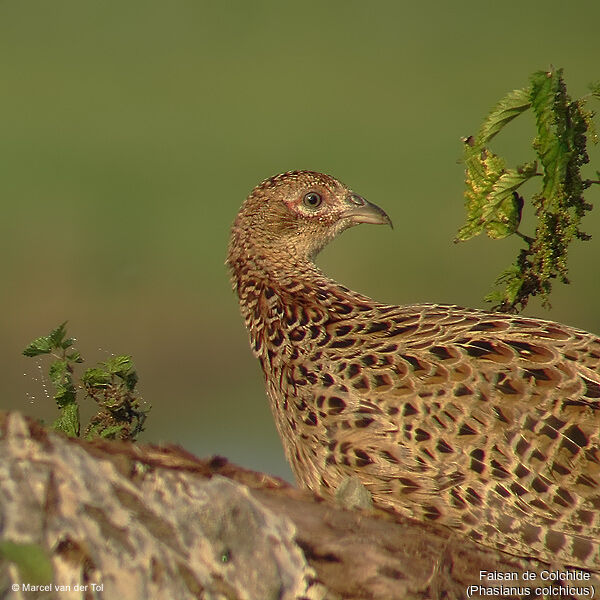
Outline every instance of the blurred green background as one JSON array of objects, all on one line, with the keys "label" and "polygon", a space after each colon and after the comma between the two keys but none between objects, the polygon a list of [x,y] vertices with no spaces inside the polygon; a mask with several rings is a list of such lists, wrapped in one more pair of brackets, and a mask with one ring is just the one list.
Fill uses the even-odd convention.
[{"label": "blurred green background", "polygon": [[[56,414],[43,373],[47,363],[21,357],[23,347],[65,320],[89,366],[113,353],[133,354],[144,398],[153,408],[143,440],[177,442],[198,455],[221,454],[248,467],[290,477],[263,392],[262,376],[251,354],[224,264],[229,226],[246,194],[262,179],[288,169],[307,168],[332,173],[387,211],[395,222],[395,230],[363,226],[350,231],[324,252],[319,265],[343,283],[381,300],[396,303],[447,302],[480,307],[495,275],[513,260],[519,241],[492,242],[482,238],[457,246],[451,242],[464,217],[460,137],[475,132],[488,109],[509,90],[526,85],[529,73],[552,65],[564,67],[568,88],[575,97],[587,92],[587,84],[600,77],[598,33],[600,3],[547,1],[429,3],[344,1],[288,3],[269,1],[241,2],[94,0],[2,1],[0,5],[1,133],[0,137],[2,290],[0,300],[2,406],[52,420]],[[572,286],[557,286],[549,313],[534,302],[526,312],[600,333],[599,294],[600,214],[591,213],[582,228],[595,236],[590,243],[577,243],[571,253]],[[528,159],[531,124],[526,117],[496,143],[497,151],[510,151],[516,162]],[[600,168],[600,153],[594,149],[588,177]],[[587,198],[598,203],[600,192],[593,188]]]}]

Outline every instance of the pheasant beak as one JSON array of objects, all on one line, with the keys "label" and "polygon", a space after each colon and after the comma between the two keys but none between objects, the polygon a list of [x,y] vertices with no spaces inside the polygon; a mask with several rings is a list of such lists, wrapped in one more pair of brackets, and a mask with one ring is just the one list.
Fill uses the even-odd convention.
[{"label": "pheasant beak", "polygon": [[359,195],[352,193],[346,199],[346,204],[348,208],[343,212],[341,216],[349,219],[355,224],[363,223],[383,225],[388,225],[393,228],[392,222],[386,212],[376,205],[369,202]]}]

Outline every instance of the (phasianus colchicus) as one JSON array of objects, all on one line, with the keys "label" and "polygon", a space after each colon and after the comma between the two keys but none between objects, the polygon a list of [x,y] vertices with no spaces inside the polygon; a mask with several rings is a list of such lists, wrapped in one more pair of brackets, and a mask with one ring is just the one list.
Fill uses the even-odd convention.
[{"label": "(phasianus colchicus)", "polygon": [[255,188],[242,207],[233,225],[227,260],[254,351],[264,371],[268,396],[285,451],[299,484],[321,494],[332,494],[347,476],[358,476],[376,503],[417,519],[435,521],[464,532],[483,544],[512,553],[600,571],[600,339],[592,334],[553,322],[437,304],[398,306],[382,304],[352,291],[325,276],[313,263],[314,256],[340,232],[359,223],[390,224],[387,214],[332,177],[315,172],[295,171],[272,177]]}]

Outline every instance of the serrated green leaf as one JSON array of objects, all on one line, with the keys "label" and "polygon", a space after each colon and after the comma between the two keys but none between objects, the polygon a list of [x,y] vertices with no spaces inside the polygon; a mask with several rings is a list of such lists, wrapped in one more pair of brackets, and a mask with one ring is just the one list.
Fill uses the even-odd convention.
[{"label": "serrated green leaf", "polygon": [[93,367],[86,370],[83,375],[81,380],[84,385],[91,387],[102,387],[108,384],[110,381],[111,375],[104,368],[98,367]]},{"label": "serrated green leaf", "polygon": [[52,350],[52,343],[47,335],[36,339],[32,342],[23,350],[22,354],[29,357],[33,357],[44,354],[49,354]]},{"label": "serrated green leaf", "polygon": [[507,170],[503,159],[489,150],[486,145],[504,126],[530,107],[531,103],[529,89],[519,89],[508,93],[490,112],[484,121],[475,139],[470,138],[465,146],[464,160],[466,167],[466,193],[467,222],[459,231],[455,241],[464,241],[485,231],[492,238],[505,237],[515,232],[520,220],[520,207],[513,197],[513,192],[532,175],[528,170],[527,175],[517,170]]},{"label": "serrated green leaf", "polygon": [[61,410],[59,418],[54,422],[53,427],[56,431],[60,431],[71,437],[78,437],[80,429],[79,410],[78,403],[72,402],[65,405]]},{"label": "serrated green leaf", "polygon": [[19,572],[20,580],[35,585],[46,585],[51,583],[54,578],[54,573],[52,563],[48,554],[43,547],[37,544],[25,543],[18,543],[8,540],[4,540],[0,542],[0,557],[15,564]]},{"label": "serrated green leaf", "polygon": [[569,158],[568,148],[564,147],[557,135],[557,129],[566,126],[566,123],[559,124],[560,119],[565,119],[564,111],[565,107],[558,107],[556,104],[562,94],[564,85],[561,78],[562,69],[546,72],[539,72],[534,74],[531,79],[532,83],[531,94],[532,107],[536,116],[538,134],[534,142],[534,146],[544,170],[543,185],[541,196],[547,199],[553,198],[563,193],[562,187]]},{"label": "serrated green leaf", "polygon": [[481,217],[485,222],[486,234],[493,239],[500,239],[512,234],[517,230],[520,223],[522,206],[515,194],[516,190],[527,181],[536,175],[537,166],[535,162],[522,165],[519,169],[508,169],[497,179],[487,197],[485,203],[482,207]]},{"label": "serrated green leaf", "polygon": [[73,351],[73,352],[66,354],[66,359],[70,362],[77,363],[81,363],[83,362],[83,358],[81,356],[79,351]]},{"label": "serrated green leaf", "polygon": [[498,305],[505,305],[514,307],[514,303],[518,301],[519,293],[523,284],[523,273],[521,267],[517,264],[513,264],[501,273],[496,279],[495,284],[504,286],[504,290],[495,290],[485,296],[484,300],[488,302],[492,302]]},{"label": "serrated green leaf", "polygon": [[31,342],[23,352],[24,355],[31,357],[43,354],[49,354],[52,350],[61,348],[61,344],[63,341],[66,331],[65,327],[67,322],[66,321],[52,331],[49,335],[40,337]]},{"label": "serrated green leaf", "polygon": [[482,225],[475,220],[469,220],[466,224],[460,228],[454,240],[455,243],[458,242],[466,241],[480,234],[482,230]]},{"label": "serrated green leaf", "polygon": [[505,289],[505,296],[508,303],[512,305],[516,302],[523,284],[523,278],[516,276],[514,278],[507,282]]},{"label": "serrated green leaf", "polygon": [[517,264],[514,264],[500,274],[496,281],[496,285],[504,284],[505,288],[502,297],[502,301],[506,302],[512,305],[516,301],[524,281],[521,267]]},{"label": "serrated green leaf", "polygon": [[467,171],[467,175],[471,180],[471,186],[476,195],[489,192],[493,184],[497,179],[505,170],[505,161],[487,148],[482,146],[471,146],[465,143],[464,150],[464,160]]},{"label": "serrated green leaf", "polygon": [[66,333],[66,320],[49,334],[48,338],[53,345],[54,348],[59,348],[65,337]]},{"label": "serrated green leaf", "polygon": [[49,375],[50,379],[55,386],[57,386],[63,383],[68,372],[67,367],[67,360],[55,360],[50,366],[49,371]]},{"label": "serrated green leaf", "polygon": [[455,241],[465,241],[483,232],[487,223],[484,213],[485,208],[488,203],[488,196],[496,183],[505,171],[505,163],[501,158],[484,148],[473,147],[465,143],[466,184],[467,188],[465,192],[467,216],[467,223],[459,231]]},{"label": "serrated green leaf", "polygon": [[60,346],[62,349],[66,349],[71,346],[74,343],[75,339],[73,338],[67,338],[61,342]]},{"label": "serrated green leaf", "polygon": [[482,147],[488,144],[499,132],[507,124],[531,106],[530,90],[527,88],[514,90],[510,92],[495,105],[485,119],[480,129],[476,138],[476,146]]},{"label": "serrated green leaf", "polygon": [[126,355],[122,355],[113,357],[104,363],[103,364],[108,372],[114,374],[124,374],[131,369],[133,365],[131,357]]},{"label": "serrated green leaf", "polygon": [[62,383],[56,384],[56,391],[54,395],[54,399],[60,408],[64,407],[70,404],[76,403],[76,392],[74,386],[70,380],[64,384]]}]

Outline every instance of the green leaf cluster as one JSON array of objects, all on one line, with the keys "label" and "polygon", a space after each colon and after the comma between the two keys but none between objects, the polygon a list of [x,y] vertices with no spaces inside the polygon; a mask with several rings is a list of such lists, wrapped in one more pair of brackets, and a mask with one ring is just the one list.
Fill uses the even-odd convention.
[{"label": "green leaf cluster", "polygon": [[70,349],[75,340],[66,336],[66,322],[64,322],[46,336],[39,337],[33,341],[24,349],[23,354],[29,357],[51,354],[55,359],[51,364],[49,370],[49,377],[55,389],[54,399],[59,407],[60,415],[53,425],[55,429],[62,432],[71,437],[78,437],[80,432],[79,421],[79,407],[76,397],[76,390],[73,378],[73,364],[83,362],[79,352]]},{"label": "green leaf cluster", "polygon": [[[464,155],[466,189],[465,193],[467,218],[455,241],[464,241],[484,232],[492,239],[501,239],[512,234],[518,234],[526,244],[512,266],[501,274],[496,283],[504,287],[487,296],[486,300],[496,302],[498,310],[514,312],[525,307],[530,296],[539,295],[546,304],[554,278],[567,283],[567,250],[573,239],[590,239],[579,228],[581,219],[592,206],[584,201],[583,192],[592,182],[581,178],[581,167],[588,162],[587,139],[591,132],[595,142],[591,119],[593,114],[584,110],[586,99],[572,100],[567,93],[561,69],[553,69],[548,72],[536,72],[531,76],[529,87],[510,92],[489,113],[476,136],[465,138]],[[505,160],[491,151],[487,145],[511,121],[529,109],[535,114],[537,134],[532,144],[537,159],[513,168],[508,167]],[[519,231],[524,200],[518,191],[523,184],[536,177],[541,177],[541,190],[533,195],[531,200],[538,220],[535,235],[530,238]],[[592,89],[591,96],[600,97],[600,84]]]},{"label": "green leaf cluster", "polygon": [[92,419],[86,430],[86,438],[94,437],[128,439],[135,439],[142,430],[148,411],[141,408],[141,400],[136,394],[136,387],[138,379],[131,357],[124,355],[114,357],[86,371],[82,378],[82,384],[88,396],[96,401],[101,409]]},{"label": "green leaf cluster", "polygon": [[46,336],[43,336],[36,339],[27,346],[23,352],[25,356],[33,357],[43,354],[47,354],[60,350],[65,351],[72,345],[75,340],[72,338],[66,338],[66,322],[64,322]]},{"label": "green leaf cluster", "polygon": [[466,192],[467,223],[458,231],[457,241],[464,241],[485,231],[490,238],[499,239],[514,233],[520,224],[522,204],[515,191],[529,179],[537,175],[537,166],[535,162],[525,164],[513,169],[508,169],[504,159],[490,151],[487,145],[499,132],[505,126],[520,114],[530,108],[530,99],[527,90],[514,90],[499,102],[492,110],[483,123],[477,136],[465,139],[464,161],[466,166]]},{"label": "green leaf cluster", "polygon": [[49,354],[55,358],[49,367],[49,378],[55,389],[54,399],[59,409],[59,415],[52,427],[72,437],[79,437],[81,429],[77,388],[84,390],[86,396],[98,403],[99,411],[92,418],[85,429],[85,438],[90,439],[99,437],[104,438],[135,439],[143,430],[145,420],[150,409],[143,409],[141,400],[136,391],[138,377],[130,356],[116,356],[84,371],[78,386],[74,380],[74,365],[84,362],[80,353],[72,348],[75,339],[66,337],[66,321],[48,335],[37,338],[27,346],[23,352],[25,356],[32,357]]}]

